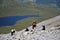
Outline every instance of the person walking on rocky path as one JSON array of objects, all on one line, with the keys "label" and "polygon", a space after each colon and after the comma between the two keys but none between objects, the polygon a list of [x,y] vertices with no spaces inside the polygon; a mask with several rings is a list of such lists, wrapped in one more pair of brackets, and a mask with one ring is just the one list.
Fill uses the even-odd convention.
[{"label": "person walking on rocky path", "polygon": [[15,29],[12,29],[11,32],[11,36],[13,36],[15,32]]},{"label": "person walking on rocky path", "polygon": [[42,30],[45,30],[45,25],[42,25],[43,29],[42,27]]},{"label": "person walking on rocky path", "polygon": [[32,24],[32,28],[33,30],[36,26],[36,21],[33,21]]}]

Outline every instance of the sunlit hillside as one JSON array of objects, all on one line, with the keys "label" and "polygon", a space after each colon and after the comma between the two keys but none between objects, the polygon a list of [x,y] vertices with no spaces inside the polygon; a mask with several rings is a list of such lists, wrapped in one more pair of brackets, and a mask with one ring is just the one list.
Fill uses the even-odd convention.
[{"label": "sunlit hillside", "polygon": [[[29,26],[31,26],[32,21],[34,20],[38,21],[36,22],[38,23],[44,20],[54,17],[58,15],[60,15],[60,9],[59,9],[54,6],[50,6],[42,4],[37,4],[30,1],[28,2],[18,2],[14,0],[0,0],[0,17],[9,16],[17,16],[31,14],[36,14],[40,16],[42,16],[37,18],[31,17],[33,18],[28,18],[21,20],[17,21],[16,24],[12,26],[0,27],[0,33],[5,33],[10,32],[11,29],[14,28],[17,30],[21,30]],[[2,30],[2,31],[1,32],[1,30]]]}]

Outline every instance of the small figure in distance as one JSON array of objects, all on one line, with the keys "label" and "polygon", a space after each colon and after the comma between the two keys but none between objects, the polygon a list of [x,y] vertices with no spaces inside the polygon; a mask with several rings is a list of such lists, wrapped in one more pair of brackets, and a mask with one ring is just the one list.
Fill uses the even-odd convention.
[{"label": "small figure in distance", "polygon": [[32,24],[32,28],[33,30],[36,26],[36,21],[33,21]]},{"label": "small figure in distance", "polygon": [[29,31],[29,29],[27,27],[25,31]]},{"label": "small figure in distance", "polygon": [[42,30],[45,30],[45,25],[42,25],[43,29],[42,27]]},{"label": "small figure in distance", "polygon": [[13,36],[15,32],[15,29],[12,29],[11,32],[11,36]]}]

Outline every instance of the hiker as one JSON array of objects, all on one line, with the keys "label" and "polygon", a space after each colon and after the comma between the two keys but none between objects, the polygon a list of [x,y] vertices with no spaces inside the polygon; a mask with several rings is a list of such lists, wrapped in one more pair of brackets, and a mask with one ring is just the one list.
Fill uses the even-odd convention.
[{"label": "hiker", "polygon": [[29,31],[29,29],[27,27],[25,31]]},{"label": "hiker", "polygon": [[11,32],[11,36],[13,36],[15,32],[15,29],[12,29]]},{"label": "hiker", "polygon": [[36,26],[36,21],[33,21],[32,24],[32,28],[33,30]]},{"label": "hiker", "polygon": [[42,30],[45,30],[45,25],[42,25],[43,29],[42,27]]}]

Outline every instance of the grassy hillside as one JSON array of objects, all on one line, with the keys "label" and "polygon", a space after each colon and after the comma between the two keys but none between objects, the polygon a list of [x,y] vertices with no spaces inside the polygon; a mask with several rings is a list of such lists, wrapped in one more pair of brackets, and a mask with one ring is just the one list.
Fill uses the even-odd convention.
[{"label": "grassy hillside", "polygon": [[[7,16],[13,16],[20,15],[33,14],[37,14],[41,16],[42,17],[37,18],[31,17],[33,18],[27,18],[23,20],[17,21],[15,25],[12,26],[0,27],[0,33],[6,33],[10,32],[11,29],[14,28],[19,31],[20,30],[21,30],[29,26],[31,26],[32,21],[35,20],[37,21],[37,23],[50,18],[55,16],[60,15],[60,10],[59,10],[55,7],[54,6],[50,6],[42,5],[43,4],[39,5],[31,2],[19,3],[14,0],[3,0],[1,4],[0,5],[1,5],[0,8],[1,8],[0,11],[0,17]],[[2,31],[1,32],[1,30],[2,30]]]}]

